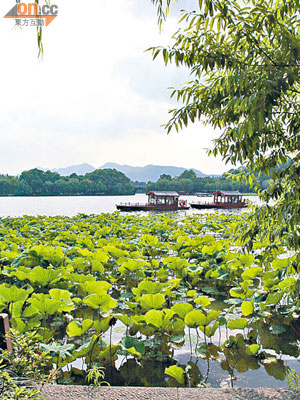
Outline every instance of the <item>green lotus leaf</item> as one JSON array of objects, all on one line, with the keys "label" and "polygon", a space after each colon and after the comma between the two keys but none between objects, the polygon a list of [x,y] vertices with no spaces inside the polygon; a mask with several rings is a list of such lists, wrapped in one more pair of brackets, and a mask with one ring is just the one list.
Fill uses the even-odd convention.
[{"label": "green lotus leaf", "polygon": [[123,262],[119,268],[119,272],[125,275],[131,272],[131,273],[136,272],[141,269],[146,265],[148,264],[146,261],[136,260],[131,259],[124,262]]},{"label": "green lotus leaf", "polygon": [[139,297],[140,296],[143,294],[154,294],[161,293],[162,289],[167,285],[159,282],[154,282],[147,280],[142,280],[137,287],[132,289],[133,294],[134,294]]},{"label": "green lotus leaf", "polygon": [[180,271],[184,269],[188,264],[187,260],[179,257],[173,257],[169,256],[171,257],[165,257],[167,258],[163,259],[163,264],[166,265],[175,271]]},{"label": "green lotus leaf", "polygon": [[92,349],[92,348],[96,347],[95,344],[98,339],[98,337],[97,335],[93,335],[90,340],[90,341],[84,344],[77,349],[72,352],[65,361],[62,365],[63,366],[68,364],[76,360],[84,357],[88,355],[88,354]]},{"label": "green lotus leaf", "polygon": [[264,270],[260,267],[250,267],[252,268],[247,268],[241,275],[243,280],[250,280],[256,277],[261,275],[263,271]]},{"label": "green lotus leaf", "polygon": [[101,351],[97,354],[97,356],[99,359],[100,360],[105,360],[110,361],[111,359],[113,363],[118,358],[116,352],[121,349],[121,346],[119,345],[112,345],[106,347],[105,350]]},{"label": "green lotus leaf", "polygon": [[195,299],[194,300],[195,303],[199,305],[201,305],[202,308],[204,308],[211,304],[211,303],[210,299],[206,296],[201,296]]},{"label": "green lotus leaf", "polygon": [[137,351],[134,347],[132,347],[126,350],[129,354],[134,356],[138,358],[139,359],[143,358],[142,357],[142,354]]},{"label": "green lotus leaf", "polygon": [[286,268],[290,261],[290,259],[289,258],[285,258],[281,259],[278,258],[276,259],[272,262],[272,267],[277,270],[278,268],[278,270]]},{"label": "green lotus leaf", "polygon": [[41,294],[34,294],[28,301],[31,305],[33,309],[37,312],[44,315],[45,316],[52,315],[59,311],[61,311],[61,302],[57,300],[51,299],[49,295]]},{"label": "green lotus leaf", "polygon": [[251,356],[255,356],[259,350],[260,349],[260,345],[256,344],[251,344],[253,345],[249,345],[246,349],[246,354]]},{"label": "green lotus leaf", "polygon": [[223,244],[220,242],[219,242],[212,243],[214,244],[204,246],[202,250],[203,255],[212,255],[222,250],[223,248]]},{"label": "green lotus leaf", "polygon": [[172,328],[172,324],[171,321],[175,313],[171,310],[169,309],[165,309],[163,310],[152,310],[148,311],[145,315],[145,319],[146,323],[155,327],[161,330],[167,330]]},{"label": "green lotus leaf", "polygon": [[174,365],[165,369],[165,374],[166,374],[174,378],[178,383],[183,385],[185,381],[184,374],[184,370],[176,365]]},{"label": "green lotus leaf", "polygon": [[18,288],[15,286],[9,286],[5,284],[1,284],[3,285],[0,285],[0,300],[2,304],[15,303],[21,301],[25,301],[32,292],[32,290],[27,290]]},{"label": "green lotus leaf", "polygon": [[252,314],[254,310],[254,307],[252,302],[248,301],[244,301],[241,306],[241,310],[243,315],[246,316],[248,316]]},{"label": "green lotus leaf", "polygon": [[104,250],[108,251],[114,258],[118,259],[122,257],[127,255],[129,253],[118,248],[111,244],[109,244],[104,247]]},{"label": "green lotus leaf", "polygon": [[104,251],[101,249],[97,249],[95,253],[93,253],[93,257],[95,261],[97,261],[101,263],[107,263],[109,259],[109,255]]},{"label": "green lotus leaf", "polygon": [[93,327],[97,333],[103,333],[107,331],[110,327],[110,322],[111,318],[109,315],[108,317],[95,320],[94,322],[94,326]]},{"label": "green lotus leaf", "polygon": [[163,323],[163,318],[164,316],[162,311],[158,310],[149,310],[145,315],[145,319],[147,324],[152,325],[158,328],[162,327]]},{"label": "green lotus leaf", "polygon": [[14,318],[10,319],[10,324],[13,329],[19,333],[23,333],[27,331],[27,324],[24,323],[21,318]]},{"label": "green lotus leaf", "polygon": [[83,320],[81,324],[77,321],[73,321],[69,323],[66,329],[66,332],[69,337],[83,336],[93,325],[93,321],[88,319],[84,320]]},{"label": "green lotus leaf", "polygon": [[241,299],[245,299],[246,296],[243,289],[241,288],[231,288],[229,292],[231,297],[239,298]]},{"label": "green lotus leaf", "polygon": [[198,310],[194,310],[186,314],[185,318],[185,322],[187,326],[191,328],[195,328],[199,326],[203,326],[206,325],[206,317],[204,313],[202,311]]},{"label": "green lotus leaf", "polygon": [[91,267],[93,272],[97,272],[102,273],[104,272],[104,267],[102,263],[96,260],[92,260],[91,263]]},{"label": "green lotus leaf", "polygon": [[[253,255],[251,254],[243,254],[239,256],[239,260],[241,264],[242,264],[244,269],[248,268],[254,263],[255,259]],[[255,266],[254,268],[256,268]]]},{"label": "green lotus leaf", "polygon": [[74,349],[74,344],[67,344],[61,345],[57,343],[49,344],[43,344],[45,343],[41,344],[41,347],[44,351],[57,354],[59,357],[64,358],[68,357],[71,355],[70,351]]},{"label": "green lotus leaf", "polygon": [[295,278],[290,277],[288,278],[287,278],[278,283],[277,287],[280,289],[287,291],[292,291],[296,288],[297,282]]},{"label": "green lotus leaf", "polygon": [[31,283],[34,284],[44,287],[54,283],[60,280],[62,276],[60,271],[48,268],[43,268],[39,266],[38,266],[31,270],[29,274],[28,278]]},{"label": "green lotus leaf", "polygon": [[199,329],[208,337],[212,337],[215,333],[219,326],[219,322],[217,321],[216,320],[213,326],[200,326]]},{"label": "green lotus leaf", "polygon": [[106,294],[92,294],[85,298],[83,301],[86,305],[95,309],[102,309],[105,313],[111,310],[117,306],[117,301],[113,299],[110,295]]},{"label": "green lotus leaf", "polygon": [[88,281],[81,283],[79,286],[79,290],[80,294],[84,295],[99,294],[107,294],[107,292],[112,286],[109,282],[103,281]]},{"label": "green lotus leaf", "polygon": [[279,303],[284,294],[284,292],[277,292],[275,293],[270,293],[267,297],[264,304],[267,305],[275,305]]},{"label": "green lotus leaf", "polygon": [[187,313],[188,313],[193,310],[193,306],[189,303],[177,303],[171,307],[171,311],[172,309],[180,318],[184,319]]},{"label": "green lotus leaf", "polygon": [[134,349],[136,353],[136,354],[132,353],[134,352],[130,353],[130,354],[137,355],[137,353],[141,356],[137,358],[141,358],[145,353],[145,344],[141,340],[134,338],[130,336],[125,336],[121,341],[119,344],[123,347],[122,348],[129,352],[130,349]]},{"label": "green lotus leaf", "polygon": [[227,325],[228,329],[233,330],[244,329],[248,324],[248,320],[244,318],[239,318],[241,319],[233,320],[228,321]]},{"label": "green lotus leaf", "polygon": [[71,295],[67,290],[59,289],[51,289],[49,292],[51,298],[60,302],[61,304],[61,311],[65,312],[69,312],[73,310],[74,308],[74,304],[72,300],[71,299]]},{"label": "green lotus leaf", "polygon": [[218,318],[221,312],[216,310],[211,310],[206,316],[206,321],[205,325],[209,325],[210,323]]},{"label": "green lotus leaf", "polygon": [[139,303],[140,301],[141,306],[147,310],[156,309],[158,309],[162,307],[162,306],[165,302],[165,296],[161,294],[157,293],[159,294],[145,294],[141,296]]},{"label": "green lotus leaf", "polygon": [[132,320],[132,319],[125,314],[116,314],[113,316],[119,320],[126,326],[129,326]]},{"label": "green lotus leaf", "polygon": [[143,244],[144,243],[148,245],[155,246],[158,244],[159,240],[156,236],[153,236],[148,234],[146,235],[141,236],[140,240]]},{"label": "green lotus leaf", "polygon": [[18,267],[18,270],[12,272],[10,275],[13,276],[17,277],[19,280],[23,281],[29,278],[28,277],[28,276],[31,270],[30,268],[22,267]]}]

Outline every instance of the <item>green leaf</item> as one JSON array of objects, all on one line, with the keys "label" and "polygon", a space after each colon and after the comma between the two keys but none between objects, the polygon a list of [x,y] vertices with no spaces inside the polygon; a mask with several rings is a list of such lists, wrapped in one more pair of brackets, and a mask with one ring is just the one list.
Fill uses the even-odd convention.
[{"label": "green leaf", "polygon": [[248,320],[244,318],[239,318],[241,319],[233,320],[228,321],[227,325],[228,329],[233,330],[244,329],[248,324]]},{"label": "green leaf", "polygon": [[254,310],[253,303],[249,301],[244,301],[241,306],[242,314],[245,316],[251,315],[252,314]]},{"label": "green leaf", "polygon": [[165,369],[165,374],[166,374],[172,377],[180,384],[184,384],[185,381],[184,376],[184,372],[182,368],[177,366],[176,364]]},{"label": "green leaf", "polygon": [[93,327],[93,321],[88,319],[83,321],[82,321],[81,325],[78,321],[73,321],[67,325],[66,332],[69,337],[83,336],[89,329],[92,325]]},{"label": "green leaf", "polygon": [[211,304],[211,303],[210,299],[206,296],[201,296],[195,299],[194,300],[195,303],[202,306],[202,308],[204,308]]},{"label": "green leaf", "polygon": [[165,296],[164,296],[161,294],[145,294],[141,296],[140,302],[141,306],[147,310],[153,309],[157,309],[162,307],[162,306],[165,302]]},{"label": "green leaf", "polygon": [[260,349],[260,345],[256,344],[251,344],[253,345],[249,345],[246,349],[246,354],[251,356],[255,356],[259,350]]},{"label": "green leaf", "polygon": [[194,310],[186,314],[185,318],[185,322],[188,327],[193,328],[200,326],[204,326],[206,323],[206,317],[204,313],[199,310]]},{"label": "green leaf", "polygon": [[171,311],[172,309],[180,318],[184,319],[187,313],[188,313],[193,310],[193,306],[189,303],[177,303],[171,307]]},{"label": "green leaf", "polygon": [[93,294],[84,299],[84,302],[86,305],[95,309],[102,309],[102,311],[106,313],[107,312],[111,310],[117,306],[117,301],[113,299],[110,295],[106,294]]},{"label": "green leaf", "polygon": [[33,269],[30,273],[28,277],[28,278],[32,284],[36,284],[41,286],[44,287],[54,283],[61,279],[61,273],[59,270],[47,269],[46,269],[39,266]]}]

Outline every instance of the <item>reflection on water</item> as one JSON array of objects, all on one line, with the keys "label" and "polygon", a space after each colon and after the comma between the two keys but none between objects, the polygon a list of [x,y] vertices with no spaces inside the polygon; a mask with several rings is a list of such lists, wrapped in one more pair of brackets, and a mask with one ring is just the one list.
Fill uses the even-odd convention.
[{"label": "reflection on water", "polygon": [[[51,216],[62,215],[71,217],[81,213],[88,214],[111,213],[116,211],[115,205],[122,202],[143,203],[147,203],[147,196],[144,194],[139,194],[132,196],[76,196],[44,197],[0,197],[0,216],[6,216],[17,217],[25,215],[34,215],[32,216],[43,215]],[[185,211],[177,211],[176,214],[185,215],[221,212],[225,213],[238,214],[245,210],[196,210],[192,209]],[[189,202],[210,201],[210,199],[193,196],[181,196]],[[257,196],[244,197],[255,203],[259,201]],[[144,215],[149,214],[144,212],[139,214]]]}]

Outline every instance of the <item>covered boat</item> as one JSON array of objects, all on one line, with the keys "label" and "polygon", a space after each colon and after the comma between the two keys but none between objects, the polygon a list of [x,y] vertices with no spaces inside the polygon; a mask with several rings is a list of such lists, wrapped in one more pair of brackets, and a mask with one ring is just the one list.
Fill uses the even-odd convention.
[{"label": "covered boat", "polygon": [[247,202],[244,201],[242,197],[242,193],[235,191],[224,191],[218,190],[213,195],[213,202],[205,202],[191,203],[191,208],[202,209],[229,209],[244,208],[248,206]]},{"label": "covered boat", "polygon": [[190,208],[186,200],[179,200],[179,195],[177,192],[167,191],[151,191],[147,194],[148,196],[148,203],[144,204],[136,203],[121,203],[115,206],[119,211],[167,211],[186,210]]}]

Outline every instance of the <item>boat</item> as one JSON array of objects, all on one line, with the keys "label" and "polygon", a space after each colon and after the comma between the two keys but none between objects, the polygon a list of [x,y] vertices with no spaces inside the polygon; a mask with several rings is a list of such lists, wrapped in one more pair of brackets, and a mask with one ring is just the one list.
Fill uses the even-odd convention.
[{"label": "boat", "polygon": [[180,195],[176,192],[168,191],[151,191],[147,193],[148,197],[148,201],[146,204],[134,203],[121,203],[115,206],[120,211],[167,211],[188,210],[190,207],[187,202],[187,200],[179,200]]},{"label": "boat", "polygon": [[219,190],[213,193],[213,202],[196,202],[190,204],[192,208],[201,209],[233,209],[244,208],[248,206],[247,202],[243,200],[242,193],[235,191],[223,191]]}]

